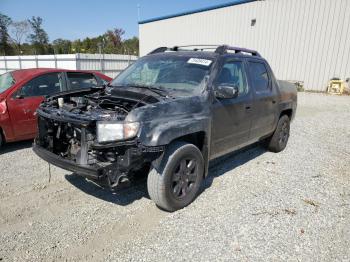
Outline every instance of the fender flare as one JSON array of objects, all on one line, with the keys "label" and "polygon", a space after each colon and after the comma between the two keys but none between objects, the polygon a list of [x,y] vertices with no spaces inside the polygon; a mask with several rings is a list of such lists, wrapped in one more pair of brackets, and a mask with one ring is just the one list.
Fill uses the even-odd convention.
[{"label": "fender flare", "polygon": [[148,146],[161,146],[169,144],[172,141],[178,138],[188,135],[200,132],[208,133],[208,118],[193,118],[189,119],[181,119],[173,120],[170,122],[161,124],[152,122],[146,123],[142,128],[141,133],[139,138],[143,145]]}]

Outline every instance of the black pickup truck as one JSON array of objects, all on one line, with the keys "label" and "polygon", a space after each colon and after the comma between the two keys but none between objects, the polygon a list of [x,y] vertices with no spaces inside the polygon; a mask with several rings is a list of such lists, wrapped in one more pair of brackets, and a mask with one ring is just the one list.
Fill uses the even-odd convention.
[{"label": "black pickup truck", "polygon": [[147,184],[150,197],[160,207],[169,211],[175,211],[188,205],[196,198],[202,181],[207,175],[210,160],[259,141],[265,141],[268,149],[274,152],[282,151],[286,146],[289,137],[290,123],[295,115],[297,104],[297,94],[295,86],[283,81],[277,81],[268,63],[256,51],[224,45],[216,47],[176,47],[170,48],[162,47],[141,58],[126,69],[106,86],[65,93],[48,98],[37,111],[39,133],[33,145],[34,152],[48,162],[115,189],[119,184],[130,181],[136,175],[147,175]]}]

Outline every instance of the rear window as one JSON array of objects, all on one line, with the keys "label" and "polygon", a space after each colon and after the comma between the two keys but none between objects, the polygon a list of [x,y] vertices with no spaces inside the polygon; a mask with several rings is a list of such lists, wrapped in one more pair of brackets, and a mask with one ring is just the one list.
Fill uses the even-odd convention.
[{"label": "rear window", "polygon": [[15,82],[15,81],[11,73],[9,72],[0,75],[0,93],[4,92],[5,91],[12,86]]},{"label": "rear window", "polygon": [[71,72],[67,72],[67,76],[69,81],[70,87],[72,90],[88,88],[95,87],[98,85],[97,81],[95,77],[92,73],[87,73]]}]

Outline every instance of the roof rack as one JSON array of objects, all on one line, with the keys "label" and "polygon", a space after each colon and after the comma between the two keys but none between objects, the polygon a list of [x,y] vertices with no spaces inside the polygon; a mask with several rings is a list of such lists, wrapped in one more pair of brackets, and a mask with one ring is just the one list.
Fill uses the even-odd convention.
[{"label": "roof rack", "polygon": [[[199,51],[210,50],[214,50],[219,46],[217,45],[185,45],[183,46],[165,47],[161,47],[157,48],[149,53],[149,54],[162,53],[168,51]],[[190,47],[195,47],[193,48],[187,49]]]},{"label": "roof rack", "polygon": [[218,48],[214,51],[217,53],[222,54],[227,53],[227,51],[235,51],[235,53],[248,53],[252,55],[253,56],[261,57],[261,56],[257,51],[244,48],[230,46],[226,45],[224,45],[217,47]]},{"label": "roof rack", "polygon": [[215,50],[214,52],[222,55],[223,54],[228,53],[228,51],[233,51],[236,53],[248,53],[252,55],[253,56],[261,57],[261,56],[257,51],[244,48],[236,47],[225,45],[183,45],[185,46],[164,47],[160,47],[150,52],[149,55],[151,54],[162,53],[168,51],[200,51],[211,50]]}]

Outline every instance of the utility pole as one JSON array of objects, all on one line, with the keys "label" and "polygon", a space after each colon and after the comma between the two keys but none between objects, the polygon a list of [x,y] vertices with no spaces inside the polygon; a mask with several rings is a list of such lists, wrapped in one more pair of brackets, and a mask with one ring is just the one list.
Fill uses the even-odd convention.
[{"label": "utility pole", "polygon": [[102,62],[102,43],[100,43],[102,42],[98,43],[98,47],[100,59],[100,69],[101,73],[103,73]]},{"label": "utility pole", "polygon": [[137,4],[138,20],[139,22],[140,20],[140,4]]},{"label": "utility pole", "polygon": [[102,42],[98,43],[98,48],[100,56],[100,68],[102,73],[104,73],[104,49],[103,51],[105,44],[105,40],[103,37]]}]

